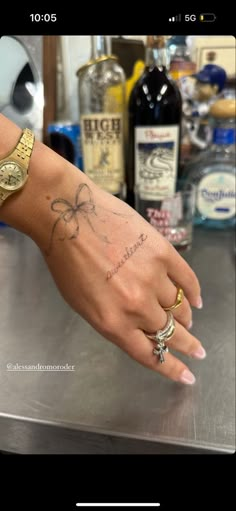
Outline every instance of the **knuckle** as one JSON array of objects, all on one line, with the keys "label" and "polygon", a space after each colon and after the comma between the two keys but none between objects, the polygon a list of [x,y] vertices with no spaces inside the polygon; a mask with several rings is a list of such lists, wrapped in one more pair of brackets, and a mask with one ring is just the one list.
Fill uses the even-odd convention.
[{"label": "knuckle", "polygon": [[126,308],[129,312],[134,313],[138,312],[144,308],[145,304],[145,300],[144,296],[145,294],[144,292],[140,286],[135,286],[131,288],[130,288],[126,294],[125,299]]},{"label": "knuckle", "polygon": [[[157,253],[157,258],[161,263],[166,264],[169,258],[170,250],[169,243],[167,242],[163,243],[159,247]],[[166,241],[165,239],[164,241]]]},{"label": "knuckle", "polygon": [[97,329],[101,332],[104,337],[109,338],[113,337],[116,332],[118,331],[117,328],[117,323],[119,323],[119,319],[116,314],[110,311],[109,311],[102,315],[102,316],[99,321],[99,325],[97,325]]},{"label": "knuckle", "polygon": [[119,316],[114,311],[106,309],[101,312],[96,319],[93,324],[94,328],[99,332],[105,337],[109,339],[111,339],[118,330],[119,332],[119,328],[118,326],[121,321]]}]

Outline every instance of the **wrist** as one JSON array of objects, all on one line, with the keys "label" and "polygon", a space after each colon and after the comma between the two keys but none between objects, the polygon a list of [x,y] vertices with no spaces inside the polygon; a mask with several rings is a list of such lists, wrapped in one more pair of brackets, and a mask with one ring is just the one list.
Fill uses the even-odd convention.
[{"label": "wrist", "polygon": [[[61,179],[62,171],[62,165],[60,161],[60,157],[57,159],[53,152],[36,140],[32,153],[28,170],[28,179],[25,185],[18,191],[5,200],[0,209],[0,217],[3,221],[33,238],[38,235],[39,221],[39,217],[43,218],[41,222],[46,221],[46,215],[48,213],[46,205],[47,197],[49,197],[52,190]],[[11,149],[8,147],[7,152]]]},{"label": "wrist", "polygon": [[[30,236],[41,247],[46,246],[49,234],[49,228],[55,217],[50,206],[52,201],[57,197],[63,196],[64,191],[69,196],[74,187],[81,181],[86,181],[85,175],[71,164],[52,150],[36,140],[34,145],[28,170],[28,179],[25,185],[18,191],[5,200],[0,209],[0,219],[6,223]],[[18,140],[22,130],[10,121],[4,117],[0,115],[0,158],[4,158],[15,146]]]}]

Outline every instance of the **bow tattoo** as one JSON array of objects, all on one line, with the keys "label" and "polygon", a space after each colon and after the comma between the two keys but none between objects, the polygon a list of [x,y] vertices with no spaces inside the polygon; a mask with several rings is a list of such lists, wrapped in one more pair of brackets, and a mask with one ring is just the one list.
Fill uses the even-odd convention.
[{"label": "bow tattoo", "polygon": [[[87,184],[83,183],[79,185],[79,186],[76,192],[74,204],[70,203],[68,200],[61,198],[56,199],[51,202],[51,210],[59,214],[59,215],[53,226],[49,244],[48,253],[51,249],[55,232],[59,222],[64,222],[65,226],[65,236],[58,238],[63,242],[66,238],[70,240],[77,238],[79,231],[79,214],[86,220],[94,234],[105,243],[110,243],[106,235],[101,234],[96,231],[92,222],[93,218],[97,217],[96,208],[91,190]],[[68,224],[72,224],[73,228],[72,233],[68,236],[66,236],[66,231]]]}]

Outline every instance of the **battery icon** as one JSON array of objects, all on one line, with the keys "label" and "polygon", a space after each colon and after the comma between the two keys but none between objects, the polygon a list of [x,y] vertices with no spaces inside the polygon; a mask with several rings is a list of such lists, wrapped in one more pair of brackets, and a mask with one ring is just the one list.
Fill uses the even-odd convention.
[{"label": "battery icon", "polygon": [[203,22],[214,22],[216,19],[216,15],[213,13],[202,13],[204,14],[200,14],[200,21]]}]

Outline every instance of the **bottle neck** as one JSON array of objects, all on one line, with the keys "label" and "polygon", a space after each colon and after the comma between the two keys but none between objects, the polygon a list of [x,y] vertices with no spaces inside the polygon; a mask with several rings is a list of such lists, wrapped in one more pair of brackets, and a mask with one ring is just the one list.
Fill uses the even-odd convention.
[{"label": "bottle neck", "polygon": [[92,36],[91,55],[91,59],[95,59],[99,57],[105,56],[111,54],[110,36],[106,36],[96,35],[97,36]]},{"label": "bottle neck", "polygon": [[147,47],[146,50],[146,56],[145,63],[146,61],[146,66],[151,68],[156,67],[160,69],[161,70],[168,70],[169,68],[170,61],[169,52],[166,48],[161,48]]},{"label": "bottle neck", "polygon": [[231,148],[235,146],[235,120],[233,119],[226,119],[222,120],[215,120],[213,131],[213,145],[212,149],[215,150],[220,147],[223,148],[227,148],[227,147]]}]

